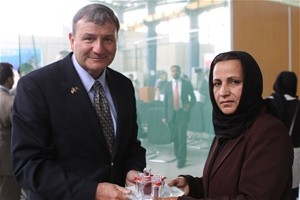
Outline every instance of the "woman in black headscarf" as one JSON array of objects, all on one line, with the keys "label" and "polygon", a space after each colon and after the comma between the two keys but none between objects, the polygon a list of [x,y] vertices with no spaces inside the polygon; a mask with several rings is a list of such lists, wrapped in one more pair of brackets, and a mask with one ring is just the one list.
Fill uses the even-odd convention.
[{"label": "woman in black headscarf", "polygon": [[269,97],[267,99],[268,105],[274,115],[283,122],[288,130],[292,140],[294,148],[294,154],[293,177],[293,185],[292,196],[291,200],[295,200],[298,196],[299,191],[300,163],[299,165],[300,159],[300,113],[300,107],[298,97],[296,94],[297,90],[297,75],[293,72],[288,71],[284,71],[279,73],[277,77],[273,86],[274,93]]},{"label": "woman in black headscarf", "polygon": [[188,175],[181,175],[175,179],[169,182],[169,186],[176,186],[180,188],[184,191],[184,196],[177,199],[190,199],[194,198],[203,199],[219,199],[226,200],[233,199],[286,200],[290,198],[292,181],[292,173],[293,151],[292,145],[286,129],[282,123],[267,112],[264,101],[262,97],[263,83],[261,71],[258,65],[252,56],[245,52],[239,51],[232,51],[218,54],[212,62],[209,77],[209,84],[210,96],[213,107],[213,123],[215,132],[215,136],[203,172],[203,177],[199,178]]}]

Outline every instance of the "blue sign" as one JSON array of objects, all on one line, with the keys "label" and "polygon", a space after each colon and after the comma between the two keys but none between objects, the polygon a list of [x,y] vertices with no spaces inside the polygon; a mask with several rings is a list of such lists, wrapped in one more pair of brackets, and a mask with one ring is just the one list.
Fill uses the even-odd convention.
[{"label": "blue sign", "polygon": [[8,62],[12,64],[16,70],[19,68],[20,64],[27,63],[28,63],[36,67],[38,67],[38,66],[41,61],[41,49],[26,48],[23,48],[19,49],[0,49],[0,62]]}]

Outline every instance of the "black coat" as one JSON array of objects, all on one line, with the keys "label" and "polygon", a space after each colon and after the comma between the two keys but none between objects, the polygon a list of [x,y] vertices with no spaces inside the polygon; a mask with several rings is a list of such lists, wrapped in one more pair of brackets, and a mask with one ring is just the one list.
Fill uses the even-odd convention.
[{"label": "black coat", "polygon": [[131,81],[121,74],[107,67],[106,79],[117,113],[117,130],[114,151],[111,159],[102,130],[92,103],[77,73],[71,60],[72,53],[64,59],[34,71],[20,79],[17,88],[17,94],[13,109],[13,125],[12,144],[13,166],[14,175],[21,185],[36,194],[32,199],[69,200],[86,200],[95,198],[96,187],[99,182],[110,182],[124,186],[127,172],[132,169],[142,171],[146,164],[145,159],[145,151],[137,137],[136,109],[134,91]]},{"label": "black coat", "polygon": [[292,123],[293,118],[296,111],[297,102],[299,105],[299,107],[297,111],[293,129],[291,136],[292,141],[295,148],[300,147],[300,101],[297,99],[286,100],[285,98],[277,98],[276,95],[266,99],[269,111],[277,118],[281,120],[285,125],[288,130],[289,130]]}]

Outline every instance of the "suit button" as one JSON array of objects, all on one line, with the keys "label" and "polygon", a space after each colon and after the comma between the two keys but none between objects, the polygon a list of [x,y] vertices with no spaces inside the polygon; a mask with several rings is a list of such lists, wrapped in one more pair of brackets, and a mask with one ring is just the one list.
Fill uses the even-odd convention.
[{"label": "suit button", "polygon": [[111,166],[115,165],[113,164],[115,163],[111,162]]}]

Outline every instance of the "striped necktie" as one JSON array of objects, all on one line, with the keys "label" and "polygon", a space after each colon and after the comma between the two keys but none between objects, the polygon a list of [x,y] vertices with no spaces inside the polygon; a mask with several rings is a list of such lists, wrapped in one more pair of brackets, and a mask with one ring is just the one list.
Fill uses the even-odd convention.
[{"label": "striped necktie", "polygon": [[114,130],[112,118],[109,105],[102,86],[100,82],[96,80],[93,86],[94,94],[94,106],[100,122],[106,141],[108,147],[111,154],[112,154],[113,147],[114,141]]}]

